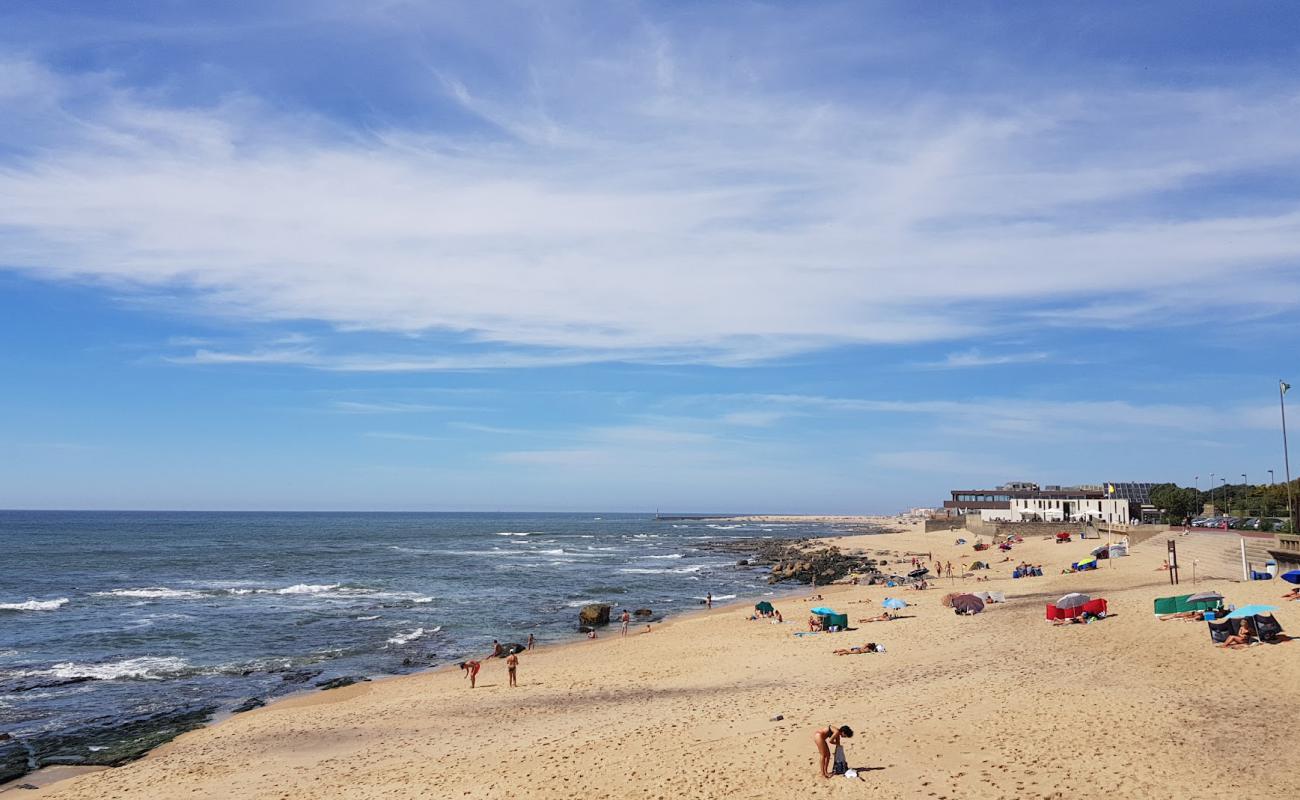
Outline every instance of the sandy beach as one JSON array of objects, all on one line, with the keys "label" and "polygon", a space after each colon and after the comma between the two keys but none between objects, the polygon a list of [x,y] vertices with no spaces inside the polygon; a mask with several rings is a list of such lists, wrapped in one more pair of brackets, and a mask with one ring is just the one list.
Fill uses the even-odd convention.
[{"label": "sandy beach", "polygon": [[[990,580],[944,579],[928,592],[857,586],[820,589],[826,601],[782,600],[785,625],[746,620],[753,601],[686,615],[623,639],[613,625],[596,638],[524,653],[517,688],[507,688],[504,663],[488,660],[473,691],[457,669],[442,670],[294,697],[183,736],[134,764],[80,776],[13,796],[90,800],[113,798],[731,798],[874,797],[896,798],[1281,797],[1293,793],[1297,775],[1286,759],[1300,744],[1300,641],[1230,652],[1212,646],[1203,623],[1156,620],[1152,598],[1173,593],[1160,566],[1164,549],[1136,546],[1132,555],[1089,573],[1058,574],[1097,543],[1031,540],[1014,548],[1010,563],[994,563]],[[955,565],[975,557],[970,546],[954,546],[954,533],[913,531],[840,540],[840,545],[894,553],[928,552]],[[831,605],[857,619],[876,614],[887,594],[909,601],[899,620],[857,625],[858,631],[797,637],[813,605]],[[1184,581],[1178,593],[1217,588],[1232,602],[1278,603],[1277,618],[1290,633],[1300,633],[1300,605],[1279,600],[1280,584]],[[845,746],[859,780],[817,776],[812,732],[831,723],[851,725],[857,733]],[[1044,603],[1073,590],[1107,598],[1112,616],[1092,624],[1055,627],[1044,620]],[[1006,592],[1007,600],[974,617],[957,617],[939,599],[953,588]],[[838,658],[831,650],[871,641],[886,644],[886,653]],[[1044,564],[1046,576],[1012,581],[1009,569],[1020,560]]]}]

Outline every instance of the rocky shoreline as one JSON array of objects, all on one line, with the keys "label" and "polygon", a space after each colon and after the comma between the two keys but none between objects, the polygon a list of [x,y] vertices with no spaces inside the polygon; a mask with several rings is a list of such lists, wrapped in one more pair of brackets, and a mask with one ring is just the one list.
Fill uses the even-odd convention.
[{"label": "rocky shoreline", "polygon": [[884,562],[865,554],[845,552],[836,546],[825,544],[816,539],[745,539],[722,541],[701,545],[701,549],[744,556],[736,564],[742,567],[764,567],[770,570],[768,583],[775,584],[788,582],[806,584],[828,584],[856,577],[868,583],[884,580],[888,577],[882,569]]}]

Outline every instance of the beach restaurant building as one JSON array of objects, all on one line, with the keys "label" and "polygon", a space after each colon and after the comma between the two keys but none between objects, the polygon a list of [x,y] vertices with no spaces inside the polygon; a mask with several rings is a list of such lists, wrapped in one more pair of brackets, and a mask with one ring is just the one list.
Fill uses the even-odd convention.
[{"label": "beach restaurant building", "polygon": [[1127,498],[1108,497],[1102,486],[1076,487],[1048,486],[1041,488],[1036,484],[1027,482],[1012,482],[991,490],[953,490],[951,499],[944,502],[945,511],[950,515],[979,514],[984,521],[1080,521],[1089,520],[1118,523],[1128,523],[1130,519],[1130,505]]}]

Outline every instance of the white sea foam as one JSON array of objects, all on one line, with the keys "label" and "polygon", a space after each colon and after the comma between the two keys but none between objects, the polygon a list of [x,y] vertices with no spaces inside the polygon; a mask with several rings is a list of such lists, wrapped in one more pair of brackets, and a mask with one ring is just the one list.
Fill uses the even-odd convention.
[{"label": "white sea foam", "polygon": [[421,627],[406,633],[400,633],[386,640],[389,644],[400,645],[406,644],[414,641],[427,634],[435,633],[441,630],[441,626],[436,626],[427,630]]},{"label": "white sea foam", "polygon": [[388,639],[388,643],[396,645],[406,644],[419,638],[425,634],[424,628],[416,628],[415,630],[405,633],[400,633]]},{"label": "white sea foam", "polygon": [[370,621],[375,620],[380,618],[380,615],[373,615],[369,616],[361,616],[354,618],[358,621]]},{"label": "white sea foam", "polygon": [[340,584],[296,584],[291,586],[276,590],[274,593],[282,595],[302,595],[319,594],[331,591],[339,588]]},{"label": "white sea foam", "polygon": [[33,599],[20,603],[0,603],[0,610],[15,611],[49,611],[56,610],[69,602],[69,598],[58,598],[58,599],[42,601]]},{"label": "white sea foam", "polygon": [[494,534],[500,536],[526,536],[543,533],[539,531],[503,531]]},{"label": "white sea foam", "polygon": [[[734,594],[728,594],[724,595],[714,595],[712,599],[715,601],[731,599],[734,599],[738,596]],[[706,601],[708,597],[697,597],[696,600]]]},{"label": "white sea foam", "polygon": [[675,554],[659,555],[655,555],[645,556],[645,558],[650,559],[679,559],[684,557],[685,554],[677,553]]},{"label": "white sea foam", "polygon": [[182,590],[163,587],[147,587],[141,588],[117,589],[105,592],[92,593],[96,596],[111,596],[140,599],[194,599],[204,596],[203,592],[192,590]]},{"label": "white sea foam", "polygon": [[421,596],[412,598],[412,602],[421,604],[433,602],[434,598],[431,596]]},{"label": "white sea foam", "polygon": [[150,657],[146,656],[119,661],[96,664],[80,664],[69,662],[54,665],[46,674],[63,679],[86,677],[102,680],[109,680],[129,678],[140,679],[159,679],[189,670],[189,665],[184,659],[173,657]]}]

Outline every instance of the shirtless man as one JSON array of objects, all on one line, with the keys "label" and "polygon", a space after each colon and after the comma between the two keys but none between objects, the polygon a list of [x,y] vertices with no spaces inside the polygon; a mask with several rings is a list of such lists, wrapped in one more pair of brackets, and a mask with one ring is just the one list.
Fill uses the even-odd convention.
[{"label": "shirtless man", "polygon": [[625,608],[620,616],[621,628],[621,637],[627,637],[631,616]]},{"label": "shirtless man", "polygon": [[465,673],[466,677],[470,680],[472,690],[476,685],[476,677],[481,667],[480,662],[472,660],[463,662],[458,665]]},{"label": "shirtless man", "polygon": [[825,729],[818,730],[813,736],[820,756],[820,772],[823,779],[832,777],[829,769],[832,756],[832,747],[839,745],[842,738],[849,738],[853,737],[853,731],[847,726],[841,726],[837,728],[828,725]]},{"label": "shirtless man", "polygon": [[508,671],[509,687],[517,687],[516,673],[518,662],[517,654],[511,653],[506,659],[506,663]]}]

